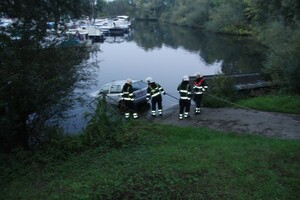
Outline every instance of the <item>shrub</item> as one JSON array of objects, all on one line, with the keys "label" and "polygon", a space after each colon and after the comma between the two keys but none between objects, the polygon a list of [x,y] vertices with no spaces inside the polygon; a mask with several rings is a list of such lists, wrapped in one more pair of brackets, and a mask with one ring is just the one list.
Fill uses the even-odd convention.
[{"label": "shrub", "polygon": [[205,96],[204,101],[205,106],[212,107],[220,107],[229,106],[231,101],[235,100],[237,97],[237,93],[235,89],[234,79],[230,78],[226,77],[226,76],[221,74],[216,76],[211,80],[209,82],[209,89]]},{"label": "shrub", "polygon": [[[299,28],[286,27],[282,21],[277,21],[267,25],[258,37],[258,39],[268,46],[269,50],[267,55],[267,59],[264,64],[265,72],[271,75],[272,79],[278,82],[283,90],[291,92],[300,92],[300,32]],[[299,27],[299,24],[294,27]]]},{"label": "shrub", "polygon": [[85,136],[85,141],[86,145],[90,146],[97,147],[101,146],[111,148],[120,147],[126,144],[133,142],[137,139],[137,133],[130,131],[129,127],[124,121],[119,114],[119,113],[114,110],[110,105],[106,103],[105,99],[99,100],[99,101],[94,115],[88,124],[84,132]]}]

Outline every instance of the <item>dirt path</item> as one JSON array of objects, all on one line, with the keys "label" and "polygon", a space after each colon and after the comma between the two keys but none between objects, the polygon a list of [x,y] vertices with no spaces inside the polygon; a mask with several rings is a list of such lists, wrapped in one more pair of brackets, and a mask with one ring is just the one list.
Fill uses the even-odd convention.
[{"label": "dirt path", "polygon": [[[267,136],[268,137],[274,137],[286,139],[293,139],[300,140],[300,115],[294,114],[287,114],[267,112],[243,109],[225,108],[202,108],[202,114],[194,116],[191,111],[191,117],[187,119],[179,120],[178,117],[179,109],[177,105],[164,111],[164,116],[154,118],[150,116],[147,116],[147,120],[148,119],[155,122],[166,124],[171,124],[181,126],[186,126],[205,127],[216,130],[223,131],[230,131],[240,133],[249,133]],[[194,107],[191,107],[191,109],[193,112]]]}]

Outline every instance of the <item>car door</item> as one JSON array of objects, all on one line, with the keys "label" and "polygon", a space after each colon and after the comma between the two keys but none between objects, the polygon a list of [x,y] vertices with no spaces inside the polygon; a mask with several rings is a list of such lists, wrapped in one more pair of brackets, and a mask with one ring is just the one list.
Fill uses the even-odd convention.
[{"label": "car door", "polygon": [[123,87],[122,85],[113,83],[112,85],[111,83],[109,94],[109,98],[110,98],[109,102],[112,104],[118,105],[122,98],[122,87]]},{"label": "car door", "polygon": [[103,96],[105,96],[106,100],[108,103],[112,103],[112,99],[110,97],[110,93],[111,83],[107,83],[109,84],[106,84],[100,88],[99,92],[98,94],[101,99]]}]

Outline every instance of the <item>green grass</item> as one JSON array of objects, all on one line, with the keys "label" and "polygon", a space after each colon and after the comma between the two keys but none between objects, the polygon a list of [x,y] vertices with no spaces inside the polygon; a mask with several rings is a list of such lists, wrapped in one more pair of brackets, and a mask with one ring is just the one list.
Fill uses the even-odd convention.
[{"label": "green grass", "polygon": [[300,114],[300,95],[296,96],[287,96],[289,95],[283,96],[277,96],[270,95],[266,96],[256,97],[239,101],[237,104],[254,109],[258,110],[274,112],[288,113],[295,114]]},{"label": "green grass", "polygon": [[[64,160],[58,160],[47,163],[38,163],[34,158],[29,162],[14,161],[5,159],[6,163],[1,165],[1,190],[0,199],[146,199],[296,199],[300,199],[300,141],[273,139],[250,135],[240,135],[232,133],[222,133],[203,128],[190,128],[151,124],[135,125],[134,129],[140,136],[140,142],[123,148],[106,151],[96,148],[73,155]],[[28,157],[27,153],[18,157]],[[4,162],[3,155],[1,161]]]}]

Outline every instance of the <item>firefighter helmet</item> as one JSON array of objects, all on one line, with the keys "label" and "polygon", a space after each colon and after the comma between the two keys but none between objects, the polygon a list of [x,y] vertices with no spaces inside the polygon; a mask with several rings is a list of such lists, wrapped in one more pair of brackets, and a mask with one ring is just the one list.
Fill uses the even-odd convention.
[{"label": "firefighter helmet", "polygon": [[132,82],[132,80],[131,79],[127,79],[126,82],[126,83],[131,84]]},{"label": "firefighter helmet", "polygon": [[189,77],[186,75],[184,76],[183,77],[183,81],[189,81]]},{"label": "firefighter helmet", "polygon": [[201,78],[203,76],[200,72],[196,72],[195,75],[196,76]]},{"label": "firefighter helmet", "polygon": [[146,80],[147,84],[148,83],[154,82],[153,81],[151,77],[147,77]]}]

